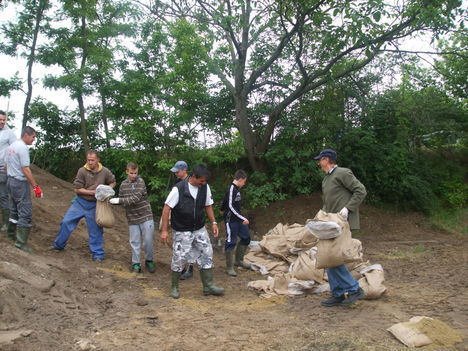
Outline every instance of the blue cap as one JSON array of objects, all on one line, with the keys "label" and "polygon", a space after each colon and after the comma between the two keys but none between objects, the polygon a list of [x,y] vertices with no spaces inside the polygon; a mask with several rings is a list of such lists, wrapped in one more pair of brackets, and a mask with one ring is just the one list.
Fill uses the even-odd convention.
[{"label": "blue cap", "polygon": [[336,161],[337,157],[337,153],[334,150],[330,149],[325,149],[321,151],[319,155],[314,157],[315,160],[318,160],[322,158],[323,157],[327,157],[332,160],[335,161]]},{"label": "blue cap", "polygon": [[186,162],[184,161],[177,161],[174,166],[174,167],[169,170],[172,172],[178,172],[180,170],[184,169],[188,169],[188,166]]}]

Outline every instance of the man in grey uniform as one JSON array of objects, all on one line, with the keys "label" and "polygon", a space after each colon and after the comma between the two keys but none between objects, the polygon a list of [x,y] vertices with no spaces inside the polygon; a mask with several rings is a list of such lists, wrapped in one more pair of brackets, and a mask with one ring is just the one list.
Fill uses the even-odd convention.
[{"label": "man in grey uniform", "polygon": [[6,125],[7,119],[6,113],[0,110],[0,207],[1,207],[3,223],[0,229],[0,231],[6,232],[8,228],[9,214],[9,199],[7,187],[7,179],[6,162],[5,157],[8,146],[12,144],[17,139],[12,130]]},{"label": "man in grey uniform", "polygon": [[32,224],[32,205],[29,184],[33,188],[36,197],[42,197],[42,191],[36,182],[30,168],[30,162],[29,151],[27,146],[32,144],[36,138],[36,134],[33,128],[26,126],[21,133],[21,138],[10,145],[7,150],[6,160],[7,166],[7,185],[10,198],[10,216],[9,220],[8,233],[10,238],[15,231],[16,240],[15,246],[20,249],[28,252],[32,250],[27,246],[27,242]]}]

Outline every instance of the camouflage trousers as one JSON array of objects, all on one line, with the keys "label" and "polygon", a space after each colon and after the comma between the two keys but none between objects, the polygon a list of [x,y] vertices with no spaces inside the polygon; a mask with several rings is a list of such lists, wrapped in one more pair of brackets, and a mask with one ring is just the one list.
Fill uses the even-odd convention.
[{"label": "camouflage trousers", "polygon": [[171,270],[177,272],[181,272],[187,263],[197,263],[201,269],[208,269],[213,267],[213,250],[208,233],[205,227],[192,232],[188,231],[183,232],[175,231],[173,235],[173,254],[171,266]]}]

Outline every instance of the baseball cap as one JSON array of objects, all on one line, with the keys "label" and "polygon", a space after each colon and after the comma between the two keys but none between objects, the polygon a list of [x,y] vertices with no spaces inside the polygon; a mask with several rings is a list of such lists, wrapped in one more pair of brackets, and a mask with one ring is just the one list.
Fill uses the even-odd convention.
[{"label": "baseball cap", "polygon": [[186,162],[184,161],[177,161],[174,166],[174,167],[169,170],[172,172],[178,172],[180,170],[184,169],[188,169],[188,166]]},{"label": "baseball cap", "polygon": [[315,156],[314,159],[317,160],[321,159],[323,157],[327,157],[334,161],[335,161],[337,157],[337,153],[334,150],[330,149],[325,149],[321,151],[319,155]]}]

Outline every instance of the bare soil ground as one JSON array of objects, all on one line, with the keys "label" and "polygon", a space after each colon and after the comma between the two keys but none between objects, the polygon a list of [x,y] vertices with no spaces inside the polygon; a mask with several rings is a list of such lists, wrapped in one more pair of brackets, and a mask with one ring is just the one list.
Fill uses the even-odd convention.
[{"label": "bare soil ground", "polygon": [[[464,340],[452,348],[437,349],[468,350],[468,244],[467,237],[456,233],[448,234],[428,228],[423,217],[414,213],[397,214],[366,206],[362,207],[362,228],[359,238],[363,244],[365,258],[384,267],[388,291],[380,300],[362,301],[348,308],[324,308],[318,302],[327,296],[313,295],[292,298],[278,297],[270,299],[261,299],[246,287],[248,282],[263,278],[255,272],[241,270],[237,279],[225,275],[222,249],[215,246],[215,283],[227,289],[224,297],[203,297],[197,268],[194,278],[180,283],[182,298],[177,301],[169,297],[171,249],[156,242],[157,273],[129,274],[130,252],[125,216],[122,209],[118,209],[118,223],[114,228],[105,230],[106,260],[99,264],[92,261],[88,248],[86,225],[83,221],[72,235],[65,251],[59,252],[49,250],[61,221],[74,195],[70,184],[34,167],[33,172],[46,195],[41,199],[33,199],[34,220],[30,243],[35,252],[29,254],[15,248],[3,232],[0,238],[0,350],[8,351],[101,350],[105,351],[170,350],[401,350],[406,348],[385,330],[395,323],[406,321],[413,316],[422,315],[439,319],[460,332]],[[254,236],[258,239],[278,223],[303,223],[314,215],[321,206],[320,195],[314,194],[280,202],[252,212]]]}]

